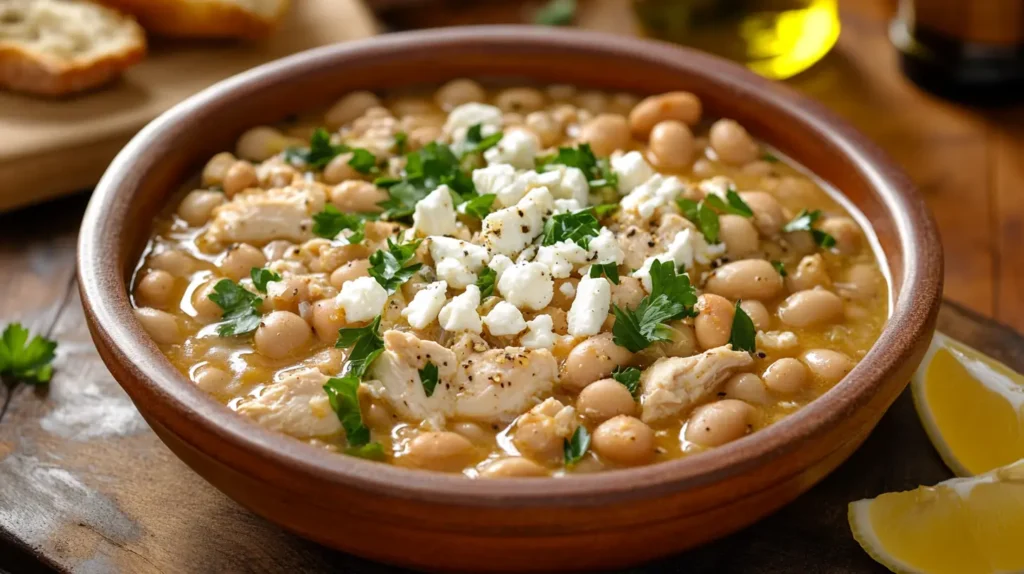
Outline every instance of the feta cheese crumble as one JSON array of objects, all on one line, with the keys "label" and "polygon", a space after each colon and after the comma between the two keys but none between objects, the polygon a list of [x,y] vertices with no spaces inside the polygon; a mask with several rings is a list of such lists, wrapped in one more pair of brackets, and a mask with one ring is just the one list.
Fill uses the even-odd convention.
[{"label": "feta cheese crumble", "polygon": [[544,220],[553,210],[553,199],[548,189],[542,187],[530,191],[517,204],[493,212],[485,217],[482,224],[481,239],[491,252],[512,256],[529,246],[536,237],[543,233]]},{"label": "feta cheese crumble", "polygon": [[338,304],[344,309],[346,321],[351,322],[367,321],[381,314],[388,297],[387,291],[373,277],[361,277],[345,282],[337,298]]},{"label": "feta cheese crumble", "polygon": [[633,273],[633,276],[640,279],[644,287],[649,293],[652,289],[652,283],[650,275],[650,268],[654,261],[671,262],[678,268],[691,269],[695,262],[706,266],[725,253],[726,247],[724,243],[709,245],[702,234],[692,229],[688,228],[678,232],[664,252],[646,259],[642,267]]},{"label": "feta cheese crumble", "polygon": [[424,329],[436,319],[446,300],[447,282],[439,281],[430,284],[418,291],[413,299],[401,313],[406,319],[410,326],[416,329]]},{"label": "feta cheese crumble", "polygon": [[560,241],[552,245],[540,246],[534,261],[541,263],[549,268],[551,276],[556,279],[566,278],[570,276],[575,265],[582,265],[587,263],[591,254],[573,241]]},{"label": "feta cheese crumble", "polygon": [[493,309],[483,318],[483,322],[487,327],[491,335],[497,336],[516,335],[527,328],[527,324],[520,310],[513,305],[505,301],[501,301],[495,305]]},{"label": "feta cheese crumble", "polygon": [[535,158],[540,147],[540,142],[533,133],[525,130],[516,129],[506,132],[497,144],[484,152],[484,157],[489,164],[508,164],[519,169],[533,169]]},{"label": "feta cheese crumble", "polygon": [[574,337],[591,336],[598,334],[608,314],[611,301],[611,287],[608,281],[602,277],[595,278],[585,277],[578,283],[576,296],[568,313],[568,333]]},{"label": "feta cheese crumble", "polygon": [[438,318],[443,329],[447,331],[456,332],[467,331],[479,334],[482,330],[482,321],[477,311],[481,298],[479,287],[470,284],[463,293],[453,298],[440,310]]},{"label": "feta cheese crumble", "polygon": [[454,288],[461,289],[473,284],[477,281],[477,273],[486,266],[490,256],[486,248],[464,241],[448,237],[432,236],[429,238],[429,251],[435,263],[435,269],[438,277]]},{"label": "feta cheese crumble", "polygon": [[685,189],[684,183],[674,176],[664,176],[657,173],[641,185],[632,190],[621,202],[621,206],[624,211],[632,211],[644,219],[650,219],[659,209],[668,208],[676,212],[675,200]]},{"label": "feta cheese crumble", "polygon": [[553,331],[553,321],[550,315],[543,314],[537,316],[532,320],[525,322],[529,329],[527,333],[522,336],[520,342],[523,347],[529,349],[551,349],[557,341],[558,337]]},{"label": "feta cheese crumble", "polygon": [[523,262],[505,270],[497,284],[497,290],[508,302],[521,309],[540,310],[547,306],[553,298],[554,290],[553,280],[547,266],[537,262]]},{"label": "feta cheese crumble", "polygon": [[618,241],[615,235],[609,228],[606,227],[601,229],[597,237],[591,239],[589,246],[592,256],[592,260],[599,264],[606,264],[612,262],[621,265],[625,258],[625,254]]},{"label": "feta cheese crumble", "polygon": [[444,126],[444,132],[450,135],[453,141],[461,141],[465,139],[467,131],[476,124],[481,124],[481,134],[486,137],[498,132],[503,124],[503,115],[500,109],[494,106],[475,102],[470,102],[458,106],[451,110]]},{"label": "feta cheese crumble", "polygon": [[631,151],[624,154],[612,156],[610,160],[612,170],[618,177],[618,192],[625,194],[630,192],[647,181],[655,175],[655,171],[646,161],[640,151]]},{"label": "feta cheese crumble", "polygon": [[438,235],[436,236],[452,235],[457,232],[457,216],[450,188],[446,185],[441,185],[416,204],[413,216],[413,228],[420,236]]}]

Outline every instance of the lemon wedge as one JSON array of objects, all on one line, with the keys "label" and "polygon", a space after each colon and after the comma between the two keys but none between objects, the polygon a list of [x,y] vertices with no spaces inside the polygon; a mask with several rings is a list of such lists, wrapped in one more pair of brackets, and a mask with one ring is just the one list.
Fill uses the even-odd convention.
[{"label": "lemon wedge", "polygon": [[1024,376],[989,357],[937,332],[926,356],[912,381],[912,390],[917,411],[932,442],[949,468],[960,476],[971,476],[1004,466],[1024,458]]},{"label": "lemon wedge", "polygon": [[976,477],[951,479],[932,487],[921,487],[912,491],[884,494],[874,499],[866,499],[851,503],[849,507],[849,521],[854,537],[870,556],[894,572],[932,574],[984,574],[1024,572],[1024,546],[1021,542],[1024,531],[1024,460]]}]

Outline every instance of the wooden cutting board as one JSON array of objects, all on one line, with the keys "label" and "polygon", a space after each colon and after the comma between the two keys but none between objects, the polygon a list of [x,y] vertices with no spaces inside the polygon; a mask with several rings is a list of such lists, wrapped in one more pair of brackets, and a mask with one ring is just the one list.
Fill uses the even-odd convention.
[{"label": "wooden cutting board", "polygon": [[176,103],[216,82],[257,65],[310,48],[370,36],[376,32],[375,20],[360,0],[293,0],[292,10],[274,36],[260,43],[151,40],[148,58],[127,72],[121,81],[94,92],[61,100],[38,99],[0,91],[0,211],[85,189],[95,184],[117,152],[140,128]]}]

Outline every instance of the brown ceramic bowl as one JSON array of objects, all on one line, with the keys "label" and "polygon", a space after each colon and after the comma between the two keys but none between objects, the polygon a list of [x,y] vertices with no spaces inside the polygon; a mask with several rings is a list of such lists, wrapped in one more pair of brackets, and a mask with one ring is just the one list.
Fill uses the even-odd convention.
[{"label": "brown ceramic bowl", "polygon": [[[97,188],[83,222],[79,248],[79,279],[88,322],[103,360],[163,441],[196,472],[241,504],[288,529],[319,542],[372,559],[422,568],[466,571],[589,570],[623,566],[686,549],[734,531],[781,507],[820,480],[856,449],[903,388],[928,347],[940,302],[942,257],[936,229],[923,202],[904,174],[859,134],[816,103],[719,58],[667,45],[576,31],[518,27],[484,27],[399,34],[315,50],[269,64],[214,86],[166,113],[140,132],[115,160]],[[841,190],[872,222],[891,274],[893,302],[890,321],[869,354],[841,383],[798,413],[764,430],[704,454],[650,466],[561,479],[469,480],[459,476],[410,470],[327,453],[261,427],[233,413],[190,383],[167,361],[133,317],[128,296],[128,280],[150,232],[151,221],[178,185],[250,126],[278,121],[292,112],[326,104],[350,90],[433,84],[460,76],[558,83],[649,94],[682,88],[700,95],[709,116],[730,116]]]}]

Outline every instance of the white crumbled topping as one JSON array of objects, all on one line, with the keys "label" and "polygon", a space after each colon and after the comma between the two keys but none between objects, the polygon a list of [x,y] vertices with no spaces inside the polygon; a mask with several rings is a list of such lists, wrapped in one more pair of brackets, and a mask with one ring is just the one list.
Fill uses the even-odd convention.
[{"label": "white crumbled topping", "polygon": [[557,341],[559,335],[553,334],[553,321],[550,315],[543,314],[537,316],[532,320],[525,322],[529,329],[526,334],[522,336],[520,342],[522,346],[528,349],[551,349]]},{"label": "white crumbled topping", "polygon": [[472,180],[477,191],[480,195],[493,194],[497,196],[498,203],[504,206],[502,198],[515,197],[508,205],[512,205],[525,194],[525,185],[519,193],[512,191],[508,192],[504,191],[516,184],[518,173],[513,166],[506,164],[493,164],[472,171]]},{"label": "white crumbled topping", "polygon": [[381,313],[388,298],[388,293],[373,277],[361,277],[344,283],[337,299],[338,304],[344,309],[346,321],[355,322],[370,320]]},{"label": "white crumbled topping", "polygon": [[495,278],[495,282],[499,281],[504,272],[509,268],[514,267],[515,263],[507,256],[501,254],[494,256],[488,264],[488,267],[495,271],[496,276]]},{"label": "white crumbled topping", "polygon": [[582,206],[588,204],[589,190],[589,184],[585,175],[579,168],[560,165],[547,166],[546,171],[539,173],[532,170],[526,171],[520,174],[519,179],[525,182],[525,189],[546,186],[554,199],[574,199]]},{"label": "white crumbled topping", "polygon": [[482,224],[481,240],[491,252],[511,256],[521,251],[531,244],[534,238],[542,234],[544,221],[553,208],[553,199],[548,189],[541,187],[531,191],[516,204],[493,212],[485,217]]},{"label": "white crumbled topping", "polygon": [[490,257],[486,248],[464,241],[452,238],[435,236],[429,238],[429,251],[435,263],[435,269],[438,277],[454,288],[459,289],[475,283],[477,279],[477,274],[487,263]]},{"label": "white crumbled topping", "polygon": [[451,136],[453,141],[465,140],[467,131],[476,124],[481,124],[481,134],[486,137],[498,132],[503,124],[503,115],[500,109],[490,105],[474,102],[470,102],[456,107],[449,113],[443,130]]},{"label": "white crumbled topping", "polygon": [[655,171],[646,161],[641,153],[637,151],[631,151],[621,155],[613,155],[610,161],[612,170],[618,177],[618,189],[620,193],[625,194],[630,192],[647,181],[655,175]]},{"label": "white crumbled topping", "polygon": [[536,256],[539,249],[539,247],[536,243],[529,246],[525,249],[518,255],[516,259],[516,263],[519,264],[529,262],[534,260]]},{"label": "white crumbled topping", "polygon": [[439,281],[430,284],[418,291],[413,299],[401,313],[411,327],[418,329],[424,329],[436,319],[446,300],[447,282]]},{"label": "white crumbled topping", "polygon": [[520,310],[513,305],[505,301],[501,301],[495,305],[493,309],[482,319],[491,335],[498,336],[514,335],[519,333],[527,328],[527,324]]},{"label": "white crumbled topping", "polygon": [[454,332],[469,331],[478,334],[482,332],[482,321],[477,311],[481,298],[479,287],[470,284],[463,293],[453,298],[441,309],[438,317],[443,330]]},{"label": "white crumbled topping", "polygon": [[554,213],[557,214],[575,212],[579,211],[584,208],[576,199],[556,199],[554,203]]},{"label": "white crumbled topping", "polygon": [[536,156],[540,147],[540,143],[537,137],[531,132],[524,130],[513,130],[505,133],[500,141],[493,147],[484,151],[484,157],[489,164],[508,164],[519,169],[533,169]]},{"label": "white crumbled topping", "polygon": [[587,263],[590,255],[588,251],[584,249],[574,242],[563,240],[554,244],[540,247],[534,260],[545,265],[549,268],[552,277],[556,279],[566,278],[570,276],[575,265],[582,265]]},{"label": "white crumbled topping", "polygon": [[625,255],[615,235],[609,228],[606,227],[601,229],[597,237],[591,239],[589,246],[594,261],[599,264],[604,264],[612,262],[620,265],[624,260]]},{"label": "white crumbled topping", "polygon": [[452,196],[452,192],[447,185],[441,185],[416,204],[413,216],[414,228],[419,235],[424,236],[436,235],[437,236],[452,235],[456,233],[458,228],[456,219],[457,215]]},{"label": "white crumbled topping", "polygon": [[652,291],[652,283],[650,275],[650,268],[654,261],[671,262],[678,268],[691,269],[695,262],[706,266],[725,253],[726,248],[723,243],[709,245],[701,233],[692,229],[687,228],[677,233],[673,240],[663,253],[647,258],[641,268],[634,272],[633,276],[639,278],[648,292]]},{"label": "white crumbled topping", "polygon": [[553,298],[554,291],[553,280],[547,266],[537,262],[523,262],[505,270],[497,284],[498,292],[510,303],[522,309],[540,310],[547,306]]},{"label": "white crumbled topping", "polygon": [[732,180],[724,176],[716,176],[702,181],[698,184],[698,188],[706,195],[716,195],[725,200],[727,197],[727,192],[730,187],[735,187]]},{"label": "white crumbled topping", "polygon": [[559,291],[566,297],[571,298],[575,296],[576,292],[575,286],[572,283],[566,282],[559,287]]},{"label": "white crumbled topping", "polygon": [[684,184],[676,177],[656,174],[644,183],[637,187],[621,200],[622,210],[634,212],[644,219],[650,219],[661,208],[667,207],[674,211],[676,210],[674,203],[679,194],[685,190]]},{"label": "white crumbled topping", "polygon": [[575,337],[595,335],[599,333],[602,325],[607,317],[611,301],[611,288],[609,282],[603,277],[593,278],[584,276],[578,284],[576,296],[568,313],[568,333]]}]

